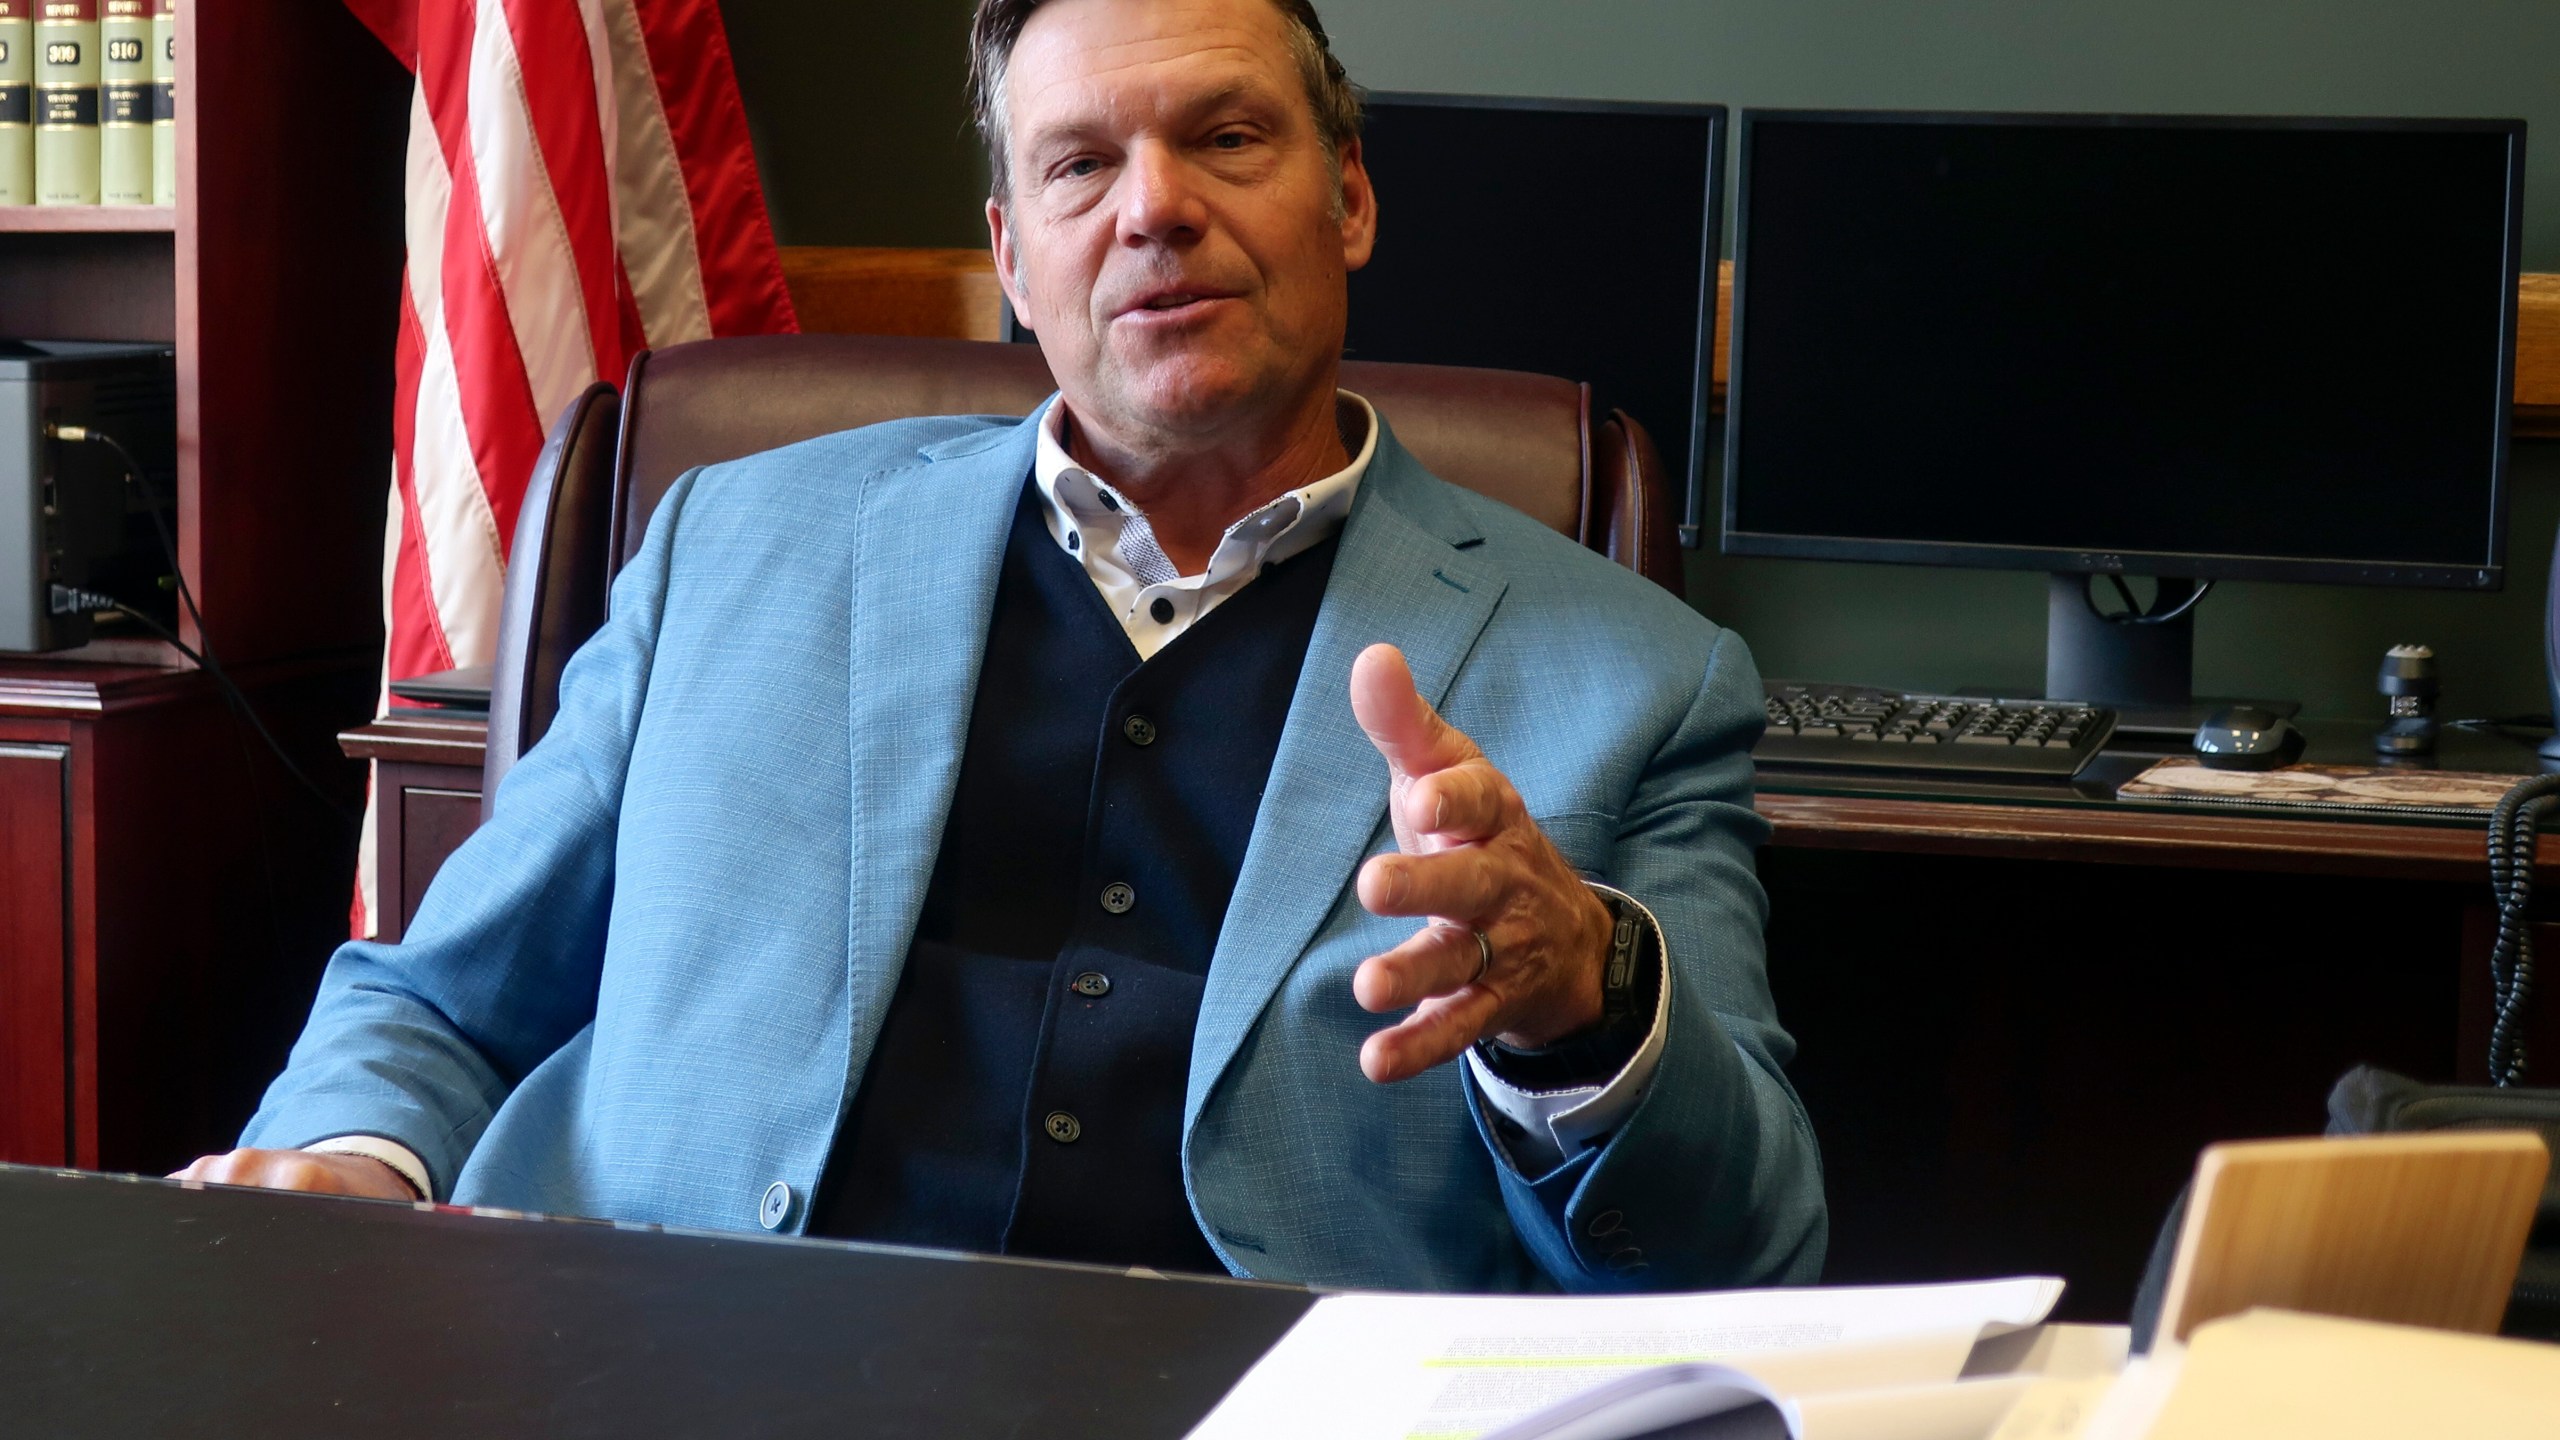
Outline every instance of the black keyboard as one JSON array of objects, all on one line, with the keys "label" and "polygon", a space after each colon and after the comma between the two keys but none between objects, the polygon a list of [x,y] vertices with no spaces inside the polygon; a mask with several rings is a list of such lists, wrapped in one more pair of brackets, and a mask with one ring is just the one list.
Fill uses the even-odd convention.
[{"label": "black keyboard", "polygon": [[1988,699],[1911,694],[1868,687],[1772,682],[1765,683],[1768,730],[1754,752],[1755,761],[1770,766],[1836,770],[1885,770],[2023,778],[2067,779],[2100,750],[2114,730],[2116,713],[2101,707],[2062,701]]}]

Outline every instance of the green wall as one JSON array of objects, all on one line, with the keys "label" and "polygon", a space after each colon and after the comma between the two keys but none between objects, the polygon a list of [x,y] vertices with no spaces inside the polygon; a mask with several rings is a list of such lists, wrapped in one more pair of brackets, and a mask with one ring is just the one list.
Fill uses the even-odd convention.
[{"label": "green wall", "polygon": [[981,151],[969,127],[964,92],[970,0],[723,0],[722,13],[777,236],[784,245],[977,246],[987,241],[982,211],[988,177]]},{"label": "green wall", "polygon": [[[2541,0],[1648,0],[1318,0],[1353,78],[1373,88],[1804,106],[2523,116],[2531,124],[2525,266],[2560,272],[2560,2]],[[725,9],[779,232],[786,244],[982,244],[983,163],[967,136],[960,93],[967,1],[735,0]],[[2373,711],[2372,673],[2390,643],[2432,642],[2444,661],[2450,713],[2499,714],[2545,710],[2538,645],[2552,537],[2560,521],[2560,442],[2525,442],[2516,447],[2508,588],[2497,595],[2262,584],[2223,585],[2198,613],[2198,684],[2203,691],[2301,697],[2315,713],[2359,715]],[[1692,601],[1749,639],[1768,673],[1922,687],[2036,685],[2042,669],[2044,598],[2041,575],[1726,558],[1702,553],[1690,567]],[[2390,376],[2375,375],[2377,401],[2388,399]]]}]

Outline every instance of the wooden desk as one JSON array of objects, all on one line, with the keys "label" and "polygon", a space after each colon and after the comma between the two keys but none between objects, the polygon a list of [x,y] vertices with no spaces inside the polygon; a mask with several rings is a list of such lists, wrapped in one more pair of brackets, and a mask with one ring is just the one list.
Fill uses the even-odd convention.
[{"label": "wooden desk", "polygon": [[[2430,1081],[2483,1080],[2489,1007],[2485,960],[2492,932],[2482,824],[2339,819],[2115,803],[2111,788],[2149,763],[2144,756],[2105,756],[2080,788],[1915,781],[1861,784],[1764,771],[1756,805],[1775,827],[1759,867],[1770,896],[1769,971],[1781,1016],[1800,1046],[1790,1071],[1822,1143],[1834,1224],[1828,1280],[1876,1284],[1997,1273],[2060,1273],[2072,1281],[2066,1318],[2122,1321],[2155,1229],[2206,1142],[2321,1130],[2327,1088],[2351,1064],[2380,1063]],[[403,716],[343,736],[349,754],[382,761],[377,818],[385,931],[396,936],[441,857],[476,823],[481,734],[478,722]],[[2447,736],[2445,768],[2526,771],[2532,752],[2500,736]],[[2531,1041],[2545,1084],[2560,1077],[2560,985],[2548,980]],[[2370,727],[2312,722],[2313,760],[2362,763]],[[2560,842],[2541,852],[2537,875],[2560,897]],[[2560,956],[2560,924],[2536,927],[2543,954]]]}]

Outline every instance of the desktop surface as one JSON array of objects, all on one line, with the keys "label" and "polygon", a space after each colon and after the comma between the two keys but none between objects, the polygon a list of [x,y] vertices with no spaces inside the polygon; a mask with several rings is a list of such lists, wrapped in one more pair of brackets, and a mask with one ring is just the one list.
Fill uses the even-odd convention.
[{"label": "desktop surface", "polygon": [[[2147,800],[2118,796],[2120,787],[2163,758],[2193,754],[2188,746],[2118,736],[2067,780],[2033,777],[2008,780],[1979,775],[1938,775],[1916,772],[1854,772],[1759,761],[1756,788],[1763,794],[1859,796],[2192,815],[2226,814],[2275,816],[2329,822],[2479,831],[2487,818],[2341,809],[2310,811],[2299,807]],[[2447,727],[2433,756],[2387,762],[2372,748],[2376,720],[2296,719],[2308,742],[2301,763],[2513,775],[2519,780],[2543,772],[2532,742],[2493,730]]]},{"label": "desktop surface", "polygon": [[1182,1436],[1313,1301],[1298,1288],[839,1244],[494,1217],[455,1210],[0,1166],[0,1433],[265,1437],[437,1434],[485,1436]]}]

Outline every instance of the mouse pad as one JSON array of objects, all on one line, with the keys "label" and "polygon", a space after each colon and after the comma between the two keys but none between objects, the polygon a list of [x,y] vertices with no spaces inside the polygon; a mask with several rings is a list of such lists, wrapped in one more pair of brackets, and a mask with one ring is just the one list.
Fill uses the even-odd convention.
[{"label": "mouse pad", "polygon": [[2156,763],[2117,790],[2120,799],[2284,806],[2288,808],[2347,809],[2397,813],[2472,815],[2488,812],[2522,776],[2414,769],[2299,764],[2267,771],[2210,770],[2192,757],[2174,757]]}]

